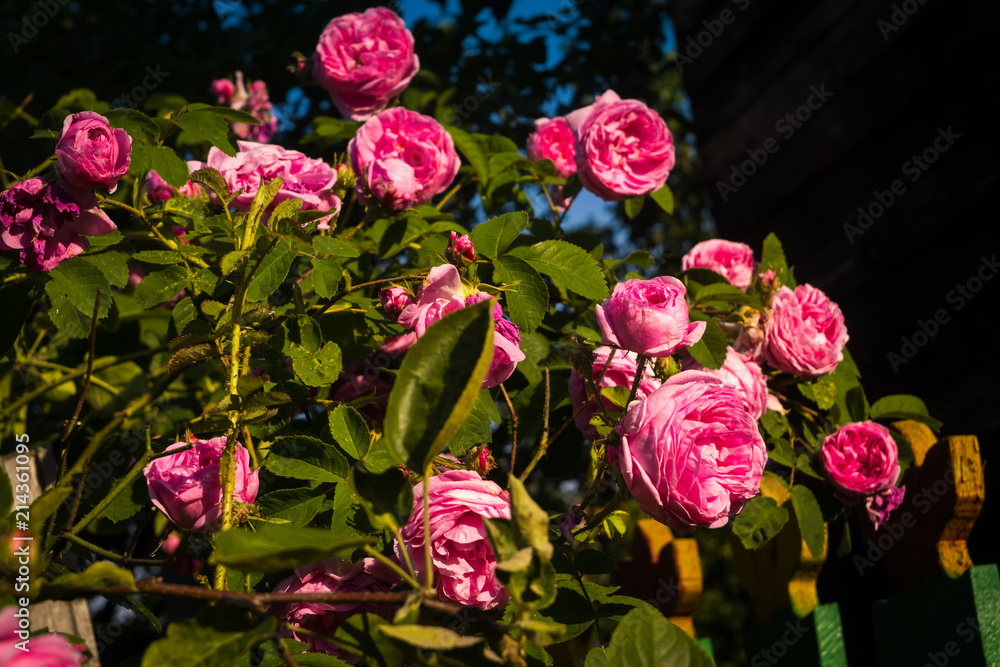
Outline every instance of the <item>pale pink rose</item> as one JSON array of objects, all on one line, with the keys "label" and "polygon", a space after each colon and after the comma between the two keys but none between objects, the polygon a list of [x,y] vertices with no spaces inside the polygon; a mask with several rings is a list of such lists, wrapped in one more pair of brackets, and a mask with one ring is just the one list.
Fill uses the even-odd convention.
[{"label": "pale pink rose", "polygon": [[379,298],[384,312],[389,316],[397,319],[404,308],[414,303],[414,300],[404,288],[395,286],[379,290]]},{"label": "pale pink rose", "polygon": [[402,210],[427,202],[451,184],[460,167],[460,161],[451,138],[442,125],[432,118],[400,107],[394,107],[374,115],[363,124],[347,145],[353,171],[357,178],[356,190],[363,200],[366,190],[388,208]]},{"label": "pale pink rose", "polygon": [[620,436],[619,467],[629,489],[643,511],[653,518],[679,531],[688,532],[697,527],[717,528],[723,526],[757,493],[767,456],[765,445],[757,426],[737,392],[714,376],[698,371],[684,371],[672,377],[643,400],[633,402],[618,427]]},{"label": "pale pink rose", "polygon": [[[81,667],[86,659],[81,648],[76,648],[62,635],[53,632],[28,638],[29,626],[27,617],[18,618],[18,608],[12,605],[0,610],[0,665],[7,667]],[[22,650],[16,645],[27,640],[27,651]]]},{"label": "pale pink rose", "polygon": [[90,191],[76,191],[83,201],[78,201],[64,186],[63,182],[47,183],[42,178],[33,178],[16,184],[0,194],[0,250],[20,250],[20,262],[33,272],[49,272],[62,261],[80,254],[89,247],[89,241],[81,235],[96,236],[106,234],[116,229],[115,225],[99,206]]},{"label": "pale pink rose", "polygon": [[807,284],[796,287],[794,291],[786,286],[779,289],[772,298],[770,316],[765,326],[763,350],[767,362],[775,368],[803,378],[814,378],[832,372],[843,359],[843,350],[849,338],[842,313],[838,306],[821,291]]},{"label": "pale pink rose", "polygon": [[301,210],[334,211],[319,224],[320,230],[340,213],[341,200],[331,192],[337,181],[336,171],[327,163],[319,159],[310,158],[298,151],[284,149],[280,146],[246,141],[236,141],[239,149],[236,156],[230,157],[215,147],[210,148],[206,165],[219,171],[233,193],[243,187],[243,191],[232,203],[239,211],[249,211],[254,197],[261,186],[280,176],[283,180],[282,185],[275,197],[271,208],[288,199],[299,199],[303,202]]},{"label": "pale pink rose", "polygon": [[346,119],[363,121],[382,109],[396,96],[402,93],[419,69],[419,60],[414,51],[414,38],[401,18],[389,9],[380,7],[367,9],[364,13],[350,13],[333,19],[322,32],[313,57],[312,73],[318,84],[329,93],[334,104]]},{"label": "pale pink rose", "polygon": [[406,525],[400,530],[403,544],[395,543],[397,558],[402,559],[402,549],[407,548],[418,574],[422,576],[425,568],[424,515],[423,494],[428,489],[429,519],[434,580],[440,598],[483,609],[490,609],[505,604],[509,596],[495,576],[496,559],[483,524],[483,519],[512,518],[508,492],[471,470],[452,470],[430,478],[413,488],[413,511]]},{"label": "pale pink rose", "polygon": [[472,241],[468,234],[460,235],[453,231],[451,231],[448,249],[451,257],[456,258],[460,258],[466,262],[470,263],[475,261],[476,256]]},{"label": "pale pink rose", "polygon": [[753,279],[755,262],[752,249],[746,244],[719,239],[712,239],[696,244],[682,259],[682,270],[688,270],[694,268],[702,268],[711,270],[723,276],[734,286],[743,290],[747,290]]},{"label": "pale pink rose", "polygon": [[[179,527],[197,532],[213,532],[220,529],[222,517],[222,489],[220,482],[219,462],[226,444],[225,436],[206,440],[194,440],[193,447],[177,453],[152,460],[143,470],[152,503]],[[249,452],[236,441],[234,502],[252,504],[257,496],[259,470],[251,470]],[[167,447],[166,452],[187,447],[189,443],[179,442]]]},{"label": "pale pink rose", "polygon": [[528,136],[526,146],[526,155],[529,160],[536,161],[547,159],[552,160],[556,170],[555,175],[559,178],[566,178],[577,172],[575,157],[576,139],[565,118],[557,117],[552,119],[540,118],[535,121],[536,131]]},{"label": "pale pink rose", "polygon": [[768,408],[769,396],[767,386],[767,380],[760,367],[750,355],[738,353],[731,345],[727,350],[726,358],[722,366],[718,369],[710,369],[703,367],[695,358],[688,358],[682,362],[682,370],[696,370],[708,373],[718,378],[726,385],[735,389],[753,419],[758,420]]},{"label": "pale pink rose", "polygon": [[92,111],[84,111],[66,116],[55,151],[60,174],[73,187],[86,190],[98,187],[114,192],[120,179],[128,170],[130,163],[131,145],[132,139],[124,129],[112,129],[106,117]]},{"label": "pale pink rose", "polygon": [[901,505],[905,496],[905,486],[897,487],[894,486],[884,491],[875,494],[866,498],[865,504],[867,513],[876,531],[887,522],[892,512]]},{"label": "pale pink rose", "polygon": [[567,114],[566,119],[576,138],[575,160],[580,180],[584,187],[606,200],[613,201],[652,193],[664,185],[675,161],[675,150],[672,136],[663,119],[645,104],[637,100],[623,100],[613,91],[609,90],[597,98],[594,104]]},{"label": "pale pink rose", "polygon": [[835,489],[835,495],[845,503],[852,504],[860,502],[868,497],[888,490],[895,486],[900,474],[897,445],[886,427],[872,421],[847,423],[825,439],[820,450],[820,456],[828,479]]},{"label": "pale pink rose", "polygon": [[[637,353],[602,346],[594,350],[595,355],[591,370],[599,392],[602,387],[623,387],[630,390],[637,372]],[[590,396],[587,386],[575,367],[571,372],[569,382],[569,396],[575,414],[587,401]],[[575,417],[575,424],[588,440],[594,441],[598,436],[597,428],[590,423],[591,419],[600,409],[595,400]],[[647,364],[636,394],[636,399],[641,400],[660,387],[661,381],[652,374],[651,364]],[[601,400],[608,411],[621,410],[609,399],[602,396]],[[613,353],[611,361],[607,363],[608,357]]]},{"label": "pale pink rose", "polygon": [[[374,558],[365,558],[353,564],[332,555],[323,561],[295,568],[294,573],[278,584],[273,593],[303,594],[316,593],[388,592],[401,578]],[[311,631],[310,634],[282,631],[283,635],[308,644],[311,651],[322,652],[338,657],[350,664],[356,664],[361,659],[314,634],[332,638],[341,624],[355,614],[370,613],[390,620],[397,607],[391,604],[368,602],[296,602],[270,605],[267,611],[292,625]]]},{"label": "pale pink rose", "polygon": [[667,276],[660,276],[648,280],[632,279],[617,284],[611,296],[596,307],[596,314],[605,342],[649,357],[662,357],[669,356],[680,347],[692,345],[700,340],[707,326],[705,322],[690,322],[687,304],[685,300],[686,288],[678,279]]},{"label": "pale pink rose", "polygon": [[242,123],[233,123],[233,132],[239,138],[257,142],[268,142],[277,130],[278,122],[264,82],[259,80],[252,83],[248,93],[241,70],[235,73],[235,84],[227,79],[219,79],[212,82],[212,92],[217,98],[218,103],[237,110],[245,111],[262,122],[257,125]]}]

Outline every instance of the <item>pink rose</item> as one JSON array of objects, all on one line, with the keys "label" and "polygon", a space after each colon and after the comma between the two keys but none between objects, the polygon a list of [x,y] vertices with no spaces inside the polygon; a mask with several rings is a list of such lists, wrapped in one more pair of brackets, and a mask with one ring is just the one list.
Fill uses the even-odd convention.
[{"label": "pink rose", "polygon": [[[279,583],[273,592],[299,594],[316,593],[387,592],[399,581],[399,577],[386,567],[373,558],[365,558],[353,564],[334,556],[322,561],[295,568],[294,574]],[[311,633],[283,632],[284,636],[309,644],[310,650],[334,655],[351,664],[356,664],[359,659],[334,644],[312,634],[332,638],[339,626],[353,615],[364,613],[376,614],[390,620],[397,606],[383,603],[345,602],[297,602],[286,604],[273,604],[267,610],[292,625],[301,627]]]},{"label": "pink rose", "polygon": [[379,298],[384,312],[389,316],[397,319],[402,311],[408,306],[414,303],[413,299],[403,287],[393,286],[379,291]]},{"label": "pink rose", "polygon": [[245,123],[233,123],[233,132],[238,137],[258,142],[268,142],[277,130],[278,122],[268,95],[266,84],[262,81],[253,81],[249,93],[244,82],[242,72],[237,71],[235,75],[236,83],[226,79],[217,79],[212,84],[212,92],[217,98],[218,103],[250,114],[262,122],[258,126]]},{"label": "pink rose", "polygon": [[779,289],[772,298],[770,319],[766,322],[763,347],[764,357],[771,366],[801,378],[814,378],[832,372],[843,358],[843,350],[849,338],[840,308],[821,291],[807,284],[800,285],[793,291],[786,286]]},{"label": "pink rose", "polygon": [[328,228],[329,221],[339,215],[341,200],[331,192],[337,181],[336,171],[322,160],[310,158],[298,151],[284,149],[280,146],[246,141],[237,141],[239,152],[232,158],[215,147],[210,148],[206,165],[217,169],[227,182],[231,191],[244,190],[233,202],[238,210],[249,211],[254,197],[261,186],[280,176],[284,181],[274,200],[272,207],[285,200],[295,198],[303,201],[301,210],[333,210],[332,214],[321,221],[320,229]]},{"label": "pink rose", "polygon": [[526,358],[519,346],[520,340],[519,329],[515,323],[501,317],[495,320],[494,341],[494,352],[490,367],[482,386],[486,388],[492,388],[507,380],[512,374],[518,363]]},{"label": "pink rose", "polygon": [[360,197],[365,197],[365,188],[384,205],[395,210],[403,210],[429,201],[452,183],[460,167],[460,162],[451,137],[437,120],[398,106],[374,115],[363,124],[347,146],[352,168],[357,178],[356,188]]},{"label": "pink rose", "polygon": [[[28,618],[19,619],[14,605],[0,609],[0,665],[7,667],[82,667],[86,656],[76,648],[62,634],[52,633],[31,637],[27,644],[28,651],[21,650],[16,645],[27,640]],[[23,638],[19,632],[25,632]]]},{"label": "pink rose", "polygon": [[174,189],[160,177],[156,171],[152,170],[148,172],[145,185],[146,194],[150,201],[154,203],[169,200],[174,194]]},{"label": "pink rose", "polygon": [[557,117],[552,119],[540,118],[535,121],[536,131],[528,136],[526,147],[526,155],[529,160],[536,161],[547,159],[552,161],[556,169],[555,176],[564,179],[577,172],[577,167],[575,161],[575,150],[576,142],[574,134],[565,118]]},{"label": "pink rose", "polygon": [[426,486],[429,494],[429,520],[434,578],[440,598],[483,609],[490,609],[504,604],[509,597],[495,576],[496,559],[481,519],[511,518],[509,494],[495,483],[482,479],[476,472],[468,470],[452,470],[430,478],[413,488],[414,503],[411,517],[401,531],[403,544],[395,544],[397,556],[402,559],[402,547],[408,549],[418,574],[422,576],[425,563],[423,496]]},{"label": "pink rose", "polygon": [[751,416],[755,420],[759,419],[767,409],[769,396],[766,377],[751,355],[738,353],[731,345],[727,350],[726,358],[722,366],[718,369],[708,369],[692,358],[685,359],[682,365],[682,370],[696,370],[708,373],[718,378],[726,385],[733,388],[740,397]]},{"label": "pink rose", "polygon": [[886,427],[872,421],[847,423],[825,439],[819,453],[828,479],[835,489],[835,495],[847,504],[855,504],[873,495],[887,491],[896,485],[900,472],[897,445]]},{"label": "pink rose", "polygon": [[402,92],[419,69],[419,60],[414,51],[414,38],[401,18],[389,9],[380,7],[368,9],[363,13],[350,13],[333,19],[322,32],[313,57],[313,75],[319,85],[328,91],[334,104],[347,119],[362,122],[385,107],[390,100]]},{"label": "pink rose", "polygon": [[20,250],[20,262],[33,272],[49,272],[62,261],[80,254],[89,247],[89,242],[82,235],[99,236],[116,229],[115,225],[97,204],[96,200],[89,191],[77,191],[83,201],[78,202],[63,186],[62,182],[49,184],[40,178],[33,178],[16,184],[0,194],[0,250]]},{"label": "pink rose", "polygon": [[112,129],[106,117],[92,111],[83,111],[66,117],[55,151],[60,174],[72,187],[86,190],[101,186],[110,192],[114,192],[120,179],[129,169],[132,137],[123,129]]},{"label": "pink rose", "polygon": [[901,505],[905,496],[905,486],[899,487],[894,486],[884,491],[875,494],[866,498],[865,503],[867,513],[876,531],[887,521],[892,512]]},{"label": "pink rose", "polygon": [[582,185],[603,199],[611,201],[653,193],[664,185],[675,161],[675,151],[672,136],[661,116],[638,100],[623,100],[613,91],[609,90],[597,98],[593,105],[579,109],[567,115],[566,120],[576,136],[575,160]]},{"label": "pink rose", "polygon": [[724,525],[757,493],[767,456],[765,445],[757,426],[737,392],[712,375],[697,371],[684,371],[672,377],[643,400],[633,402],[618,427],[620,436],[619,466],[628,487],[643,511],[655,519],[679,531],[689,532],[696,527],[718,528]]},{"label": "pink rose", "polygon": [[689,322],[688,308],[685,300],[686,290],[683,284],[674,277],[660,276],[648,280],[632,279],[617,284],[611,296],[596,307],[596,314],[605,342],[649,357],[663,357],[671,355],[679,347],[692,345],[700,340],[707,326],[705,322]]},{"label": "pink rose", "polygon": [[217,104],[222,105],[227,105],[236,92],[236,87],[231,79],[221,78],[213,81],[211,85],[211,94],[216,97]]},{"label": "pink rose", "polygon": [[448,247],[448,251],[453,259],[461,259],[468,263],[475,262],[476,256],[472,242],[467,234],[460,235],[453,231],[450,234],[450,238]]},{"label": "pink rose", "polygon": [[[623,387],[630,390],[637,371],[637,353],[618,350],[603,346],[596,349],[592,370],[595,383],[599,391],[602,387]],[[584,380],[575,368],[571,371],[569,382],[569,392],[574,414],[585,404],[590,396]],[[577,415],[574,422],[587,439],[593,441],[598,437],[597,428],[590,423],[591,419],[600,409],[595,401]],[[641,400],[660,387],[661,381],[653,375],[648,363],[636,393],[636,399]],[[611,400],[602,396],[601,399],[607,411],[620,410]],[[614,354],[605,372],[605,365],[612,352]]]},{"label": "pink rose", "polygon": [[754,273],[754,259],[752,249],[746,244],[717,239],[713,239],[696,244],[682,259],[682,270],[688,270],[694,268],[702,268],[711,270],[723,276],[734,286],[745,291],[751,284]]},{"label": "pink rose", "polygon": [[[226,444],[225,436],[206,440],[194,440],[190,449],[152,460],[143,470],[152,503],[179,527],[196,532],[213,532],[220,529],[222,508],[219,462]],[[253,505],[258,491],[258,470],[250,471],[249,452],[236,441],[234,501]],[[187,447],[189,443],[179,442],[167,447],[166,452]]]}]

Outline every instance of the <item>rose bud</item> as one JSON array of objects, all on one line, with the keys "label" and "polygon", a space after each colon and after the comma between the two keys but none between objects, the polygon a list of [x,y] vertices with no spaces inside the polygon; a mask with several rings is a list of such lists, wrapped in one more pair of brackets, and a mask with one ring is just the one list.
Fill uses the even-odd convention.
[{"label": "rose bud", "polygon": [[468,235],[458,235],[455,231],[451,231],[450,236],[448,251],[451,257],[456,260],[460,258],[468,263],[475,262],[476,256],[472,242]]},{"label": "rose bud", "polygon": [[616,285],[611,296],[596,307],[597,317],[605,342],[650,357],[668,356],[681,347],[692,345],[700,340],[707,326],[705,322],[689,322],[688,308],[685,300],[686,290],[683,284],[674,277],[662,276],[647,280],[635,279],[624,281]]},{"label": "rose bud", "polygon": [[827,478],[835,489],[835,495],[847,504],[856,504],[875,494],[887,491],[894,487],[900,475],[897,445],[886,427],[872,421],[847,423],[825,439],[820,450],[820,455]]},{"label": "rose bud", "polygon": [[124,129],[112,129],[106,117],[92,111],[84,111],[66,116],[55,151],[60,174],[72,187],[87,190],[97,187],[103,187],[110,193],[115,191],[118,181],[128,170],[130,163],[131,145],[132,139]]},{"label": "rose bud", "polygon": [[734,286],[745,291],[751,284],[753,277],[755,264],[752,249],[746,244],[719,239],[713,239],[696,244],[682,259],[682,270],[688,270],[694,268],[701,268],[708,269],[723,276]]},{"label": "rose bud", "polygon": [[548,159],[554,163],[556,177],[564,179],[577,172],[577,167],[575,161],[575,150],[576,142],[575,137],[565,118],[557,117],[552,119],[540,118],[535,121],[536,131],[529,135],[526,144],[526,154],[529,160],[536,161]]},{"label": "rose bud", "polygon": [[848,340],[848,335],[843,316],[838,306],[821,291],[809,285],[799,285],[794,291],[786,286],[779,289],[772,298],[770,316],[765,326],[763,349],[765,359],[773,367],[802,378],[814,378],[832,372],[843,359],[843,350]]},{"label": "rose bud", "polygon": [[404,288],[395,286],[379,290],[379,296],[384,312],[389,316],[397,319],[404,308],[414,303],[413,299]]}]

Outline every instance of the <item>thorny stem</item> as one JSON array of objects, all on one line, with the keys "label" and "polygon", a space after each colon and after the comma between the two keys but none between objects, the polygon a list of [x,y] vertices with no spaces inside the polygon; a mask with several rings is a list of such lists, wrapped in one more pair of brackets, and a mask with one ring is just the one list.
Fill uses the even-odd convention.
[{"label": "thorny stem", "polygon": [[510,398],[503,384],[501,382],[499,386],[511,416],[512,425],[511,448],[511,454],[509,479],[515,475],[515,469],[517,445],[517,437],[518,419]]}]

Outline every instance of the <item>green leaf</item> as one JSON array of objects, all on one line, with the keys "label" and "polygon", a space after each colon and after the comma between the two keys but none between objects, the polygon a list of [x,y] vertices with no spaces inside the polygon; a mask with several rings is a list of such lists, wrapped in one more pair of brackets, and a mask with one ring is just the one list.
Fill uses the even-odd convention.
[{"label": "green leaf", "polygon": [[102,513],[102,517],[116,523],[133,516],[150,503],[147,484],[144,477],[140,475],[134,479],[132,483],[121,492]]},{"label": "green leaf", "polygon": [[478,444],[489,443],[492,438],[492,423],[500,423],[501,420],[494,401],[489,390],[484,388],[480,392],[471,412],[450,442],[448,448],[453,455],[461,459],[470,447]]},{"label": "green leaf", "polygon": [[52,580],[37,579],[38,593],[35,601],[54,599],[68,599],[87,596],[96,590],[113,586],[126,586],[135,591],[135,580],[132,572],[106,561],[101,561],[90,565],[85,571],[78,573],[74,572],[63,574]]},{"label": "green leaf", "polygon": [[190,177],[189,167],[173,148],[166,146],[152,146],[145,148],[149,156],[152,169],[165,181],[170,185],[176,188],[180,188],[186,184]]},{"label": "green leaf", "polygon": [[298,435],[278,439],[270,448],[264,467],[280,476],[304,480],[326,482],[336,482],[346,479],[349,471],[348,460],[334,447],[310,436]]},{"label": "green leaf", "polygon": [[511,475],[509,485],[512,520],[520,539],[520,543],[529,546],[538,553],[544,562],[551,559],[554,548],[548,537],[548,515],[534,500],[527,491],[520,479],[515,476]]},{"label": "green leaf", "polygon": [[197,312],[193,300],[187,295],[176,304],[171,314],[173,320],[178,333],[183,333],[186,326],[191,322],[197,318]]},{"label": "green leaf", "polygon": [[193,182],[203,184],[213,192],[223,201],[229,201],[231,194],[228,184],[219,171],[212,167],[207,166],[190,173],[189,179]]},{"label": "green leaf", "polygon": [[330,117],[315,117],[311,124],[312,132],[302,139],[302,143],[318,143],[325,148],[345,140],[353,138],[361,123]]},{"label": "green leaf", "polygon": [[[4,316],[0,322],[0,358],[4,357],[14,344],[30,314],[34,304],[35,286],[25,282],[8,284],[0,288],[0,303],[4,304],[5,312]],[[1,516],[7,512],[0,512]]]},{"label": "green leaf", "polygon": [[193,103],[188,106],[188,110],[192,112],[204,110],[230,122],[237,123],[243,123],[255,125],[261,124],[261,120],[249,113],[245,111],[228,107],[214,106],[203,103]]},{"label": "green leaf", "polygon": [[201,140],[208,141],[229,156],[235,156],[237,152],[235,147],[229,142],[229,124],[210,109],[198,109],[177,116],[171,119],[173,123],[196,138]]},{"label": "green leaf", "polygon": [[810,489],[802,485],[794,485],[791,491],[791,501],[795,512],[802,537],[814,558],[821,558],[825,543],[826,531],[821,510],[815,497]]},{"label": "green leaf", "polygon": [[141,667],[232,667],[246,663],[244,657],[256,645],[276,632],[278,624],[276,617],[265,614],[259,616],[260,622],[252,625],[244,612],[236,608],[221,608],[213,606],[204,609],[197,617],[173,622],[167,627],[166,636],[151,643],[142,656]]},{"label": "green leaf", "polygon": [[658,611],[649,605],[645,604],[630,611],[615,629],[607,649],[606,667],[713,667],[714,663],[694,639],[669,621]]},{"label": "green leaf", "polygon": [[322,510],[327,499],[323,492],[318,489],[306,489],[300,488],[281,490],[258,497],[255,504],[262,516],[271,519],[280,519],[288,521],[292,526],[301,527],[307,524]]},{"label": "green leaf", "polygon": [[762,257],[758,273],[762,273],[769,269],[773,270],[780,280],[781,284],[794,289],[796,285],[792,272],[788,266],[782,246],[776,235],[771,233],[764,240]]},{"label": "green leaf", "polygon": [[473,136],[458,128],[450,125],[444,125],[445,129],[451,136],[454,142],[455,146],[472,166],[480,182],[486,184],[488,180],[489,170],[487,158],[482,149],[479,143]]},{"label": "green leaf", "polygon": [[493,263],[497,279],[503,284],[505,297],[512,321],[522,330],[527,333],[535,330],[541,322],[548,308],[548,289],[540,275],[526,262],[520,258],[509,255],[494,259]]},{"label": "green leaf", "polygon": [[602,300],[608,297],[608,288],[604,274],[596,260],[588,253],[581,248],[568,242],[560,240],[546,240],[533,245],[518,254],[539,272],[548,275],[556,285],[592,300]]},{"label": "green leaf", "polygon": [[330,432],[335,441],[351,457],[359,460],[364,458],[368,453],[371,442],[371,433],[364,419],[352,406],[340,405],[328,413],[328,419]]},{"label": "green leaf", "polygon": [[188,275],[187,270],[182,266],[170,266],[161,270],[155,271],[144,277],[136,288],[135,297],[144,308],[150,308],[168,302],[178,295],[178,293],[186,287]]},{"label": "green leaf", "polygon": [[584,667],[606,667],[607,663],[607,651],[602,647],[597,647],[590,650],[586,655]]},{"label": "green leaf", "polygon": [[311,261],[313,269],[312,274],[314,289],[317,295],[324,298],[328,298],[335,294],[340,281],[342,277],[342,269],[339,263],[331,259],[313,258]]},{"label": "green leaf", "polygon": [[723,332],[716,322],[697,311],[691,311],[691,320],[706,321],[707,326],[701,340],[687,348],[692,357],[705,368],[718,369],[724,364],[727,354],[728,342]]},{"label": "green leaf", "polygon": [[870,406],[870,416],[871,420],[903,420],[908,419],[924,423],[936,431],[940,429],[942,425],[939,421],[929,416],[926,406],[918,397],[910,395],[891,395],[880,399]]},{"label": "green leaf", "polygon": [[665,212],[672,215],[674,211],[675,205],[674,198],[671,189],[666,184],[659,189],[649,195],[661,208]]},{"label": "green leaf", "polygon": [[321,387],[332,384],[338,379],[343,367],[341,350],[337,344],[328,341],[319,350],[312,352],[297,344],[291,343],[288,348],[288,353],[292,361],[292,367],[297,377],[306,385],[312,387]]},{"label": "green leaf", "polygon": [[134,139],[144,139],[154,143],[158,140],[160,132],[158,126],[147,116],[138,110],[127,108],[118,108],[101,112],[108,120],[111,127],[124,129]]},{"label": "green leaf", "polygon": [[645,196],[640,196],[638,197],[629,197],[624,200],[624,206],[626,214],[629,219],[634,219],[641,210],[645,202],[646,198]]},{"label": "green leaf", "polygon": [[48,315],[61,333],[72,338],[82,338],[87,336],[90,328],[89,317],[84,319],[65,293],[55,281],[49,281],[44,288],[50,304]]},{"label": "green leaf", "polygon": [[107,250],[95,253],[87,253],[81,256],[82,259],[99,270],[110,284],[116,287],[123,287],[128,284],[129,271],[127,264],[128,254],[124,252],[115,250]]},{"label": "green leaf", "polygon": [[472,409],[492,359],[494,326],[491,310],[494,303],[492,299],[449,314],[428,328],[426,332],[406,354],[389,397],[384,425],[384,439],[398,460],[412,470],[423,471],[426,463],[443,450],[461,426]]},{"label": "green leaf", "polygon": [[261,301],[265,300],[277,291],[287,275],[297,251],[290,240],[282,238],[263,259],[254,274],[247,292],[248,301]]},{"label": "green leaf", "polygon": [[733,522],[732,531],[741,541],[746,548],[753,549],[761,547],[780,532],[788,520],[788,512],[785,508],[778,505],[774,499],[762,495],[758,495],[745,504],[742,510]]},{"label": "green leaf", "polygon": [[746,293],[738,288],[727,283],[713,283],[699,288],[692,294],[695,303],[699,304],[713,302],[717,302],[750,306],[759,310],[764,310],[763,305],[757,297]]},{"label": "green leaf", "polygon": [[814,382],[812,387],[814,396],[818,407],[822,410],[829,410],[837,401],[837,388],[833,381],[826,377],[821,377]]},{"label": "green leaf", "polygon": [[216,547],[210,558],[210,563],[223,565],[248,571],[275,572],[322,560],[342,550],[363,546],[372,540],[360,538],[340,541],[330,530],[282,525],[262,525],[256,532],[242,529],[232,529],[216,534]]},{"label": "green leaf", "polygon": [[355,246],[335,238],[323,236],[315,236],[312,241],[314,249],[317,253],[328,255],[334,257],[351,258],[360,256],[360,250]]},{"label": "green leaf", "polygon": [[89,318],[93,313],[98,290],[103,290],[99,313],[99,319],[107,315],[112,299],[109,282],[102,272],[80,256],[61,262],[58,267],[49,272],[52,279],[62,290],[73,304],[78,309]]},{"label": "green leaf", "polygon": [[379,626],[379,631],[389,637],[418,648],[428,650],[447,650],[470,647],[485,640],[481,637],[463,636],[445,627],[414,625],[396,625],[384,624]]},{"label": "green leaf", "polygon": [[469,235],[477,254],[489,258],[494,259],[501,256],[515,239],[522,233],[527,226],[529,218],[526,212],[518,211],[497,216],[480,224],[473,228]]}]

